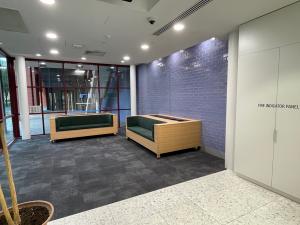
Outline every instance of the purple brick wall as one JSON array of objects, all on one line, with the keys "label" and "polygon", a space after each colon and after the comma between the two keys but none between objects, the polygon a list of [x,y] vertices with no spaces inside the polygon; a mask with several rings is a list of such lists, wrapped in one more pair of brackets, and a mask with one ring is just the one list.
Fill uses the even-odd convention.
[{"label": "purple brick wall", "polygon": [[202,120],[203,124],[203,137],[204,148],[211,151],[217,151],[217,154],[224,155],[225,147],[226,106],[227,72],[227,54],[228,50],[227,41],[215,40],[210,39],[183,51],[176,52],[167,57],[152,62],[148,64],[142,64],[137,67],[137,80],[138,114],[163,113],[178,116],[188,117]]}]

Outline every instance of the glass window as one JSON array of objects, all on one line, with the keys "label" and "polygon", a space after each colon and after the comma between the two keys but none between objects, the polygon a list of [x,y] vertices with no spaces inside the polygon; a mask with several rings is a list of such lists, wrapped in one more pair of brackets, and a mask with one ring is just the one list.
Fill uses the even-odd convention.
[{"label": "glass window", "polygon": [[120,125],[121,127],[126,126],[126,118],[131,115],[131,111],[129,110],[120,110]]},{"label": "glass window", "polygon": [[44,113],[57,112],[61,112],[65,110],[64,90],[63,88],[59,88],[45,87],[46,88],[42,88],[43,105],[43,109]]},{"label": "glass window", "polygon": [[68,63],[64,64],[64,78],[66,87],[97,87],[99,86],[98,81],[98,70],[97,66],[93,65],[83,64],[66,64]]},{"label": "glass window", "polygon": [[84,88],[80,89],[76,88],[74,89],[68,89],[67,92],[67,109],[68,113],[94,113],[99,112],[99,95],[98,88],[92,88],[88,89]]},{"label": "glass window", "polygon": [[99,70],[100,72],[100,87],[105,88],[117,88],[117,83],[118,81],[116,73],[116,67],[114,66],[100,66]]},{"label": "glass window", "polygon": [[4,126],[7,142],[8,143],[9,143],[14,140],[13,128],[13,124],[11,108],[11,103],[10,92],[8,74],[7,64],[7,60],[5,56],[0,55],[0,83],[1,93],[0,93],[3,111],[1,116],[4,120]]},{"label": "glass window", "polygon": [[40,65],[40,70],[39,70],[41,82],[42,87],[63,87],[63,83],[62,78],[63,80],[62,73],[62,63],[42,62],[40,62],[39,67]]},{"label": "glass window", "polygon": [[43,134],[43,123],[42,114],[32,114],[28,117],[30,117],[30,131],[31,135],[36,135]]},{"label": "glass window", "polygon": [[28,96],[29,112],[30,114],[35,113],[42,113],[41,101],[41,97],[40,93],[39,88],[33,87],[29,87],[28,89],[27,87]]},{"label": "glass window", "polygon": [[119,91],[119,95],[120,109],[130,109],[130,89],[126,89],[122,88]]},{"label": "glass window", "polygon": [[7,143],[9,143],[13,141],[14,139],[13,128],[12,117],[7,117],[9,118],[6,118],[4,122],[5,122],[4,128],[5,128],[6,137]]},{"label": "glass window", "polygon": [[26,61],[26,69],[27,83],[27,87],[38,87],[40,86],[39,73],[39,63],[36,61]]},{"label": "glass window", "polygon": [[8,116],[11,115],[11,104],[9,86],[8,76],[7,65],[7,61],[5,57],[0,57],[0,80],[2,93],[2,101],[4,112],[4,116]]},{"label": "glass window", "polygon": [[41,134],[50,132],[49,121],[50,117],[59,114],[93,113],[104,112],[111,112],[117,114],[121,122],[120,125],[125,125],[126,116],[130,115],[130,72],[129,67],[121,66],[109,66],[74,63],[55,63],[47,61],[26,61],[27,73],[27,80],[28,96],[30,112],[30,123],[32,134]]},{"label": "glass window", "polygon": [[102,88],[100,89],[101,103],[101,110],[107,110],[118,109],[118,90],[116,89],[106,89]]},{"label": "glass window", "polygon": [[129,67],[118,67],[119,81],[120,87],[125,87],[129,88],[130,86],[130,71]]}]

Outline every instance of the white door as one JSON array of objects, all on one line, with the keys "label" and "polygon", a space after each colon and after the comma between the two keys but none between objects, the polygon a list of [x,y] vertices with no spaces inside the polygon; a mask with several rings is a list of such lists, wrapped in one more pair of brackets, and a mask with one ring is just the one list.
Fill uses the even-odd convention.
[{"label": "white door", "polygon": [[259,107],[258,104],[276,104],[279,55],[279,49],[274,49],[261,52],[244,55],[239,57],[237,101],[236,133],[235,144],[235,166],[234,170],[239,173],[253,179],[271,186],[272,172],[273,150],[274,146],[273,141],[273,134],[275,126],[275,118],[276,108]]},{"label": "white door", "polygon": [[273,187],[293,196],[300,198],[300,108],[300,44],[293,45],[281,48],[280,53],[279,79],[278,86],[278,103],[289,105],[291,108],[286,107],[277,109],[277,118],[276,122],[277,134],[277,141],[275,144],[274,158]]}]

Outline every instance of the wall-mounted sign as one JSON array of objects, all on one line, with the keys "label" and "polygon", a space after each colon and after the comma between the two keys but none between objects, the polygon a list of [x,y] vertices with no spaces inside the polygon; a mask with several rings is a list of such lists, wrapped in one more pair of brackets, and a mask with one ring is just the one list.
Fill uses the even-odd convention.
[{"label": "wall-mounted sign", "polygon": [[259,103],[258,106],[258,108],[276,108],[283,109],[298,110],[300,109],[298,104],[271,104]]}]

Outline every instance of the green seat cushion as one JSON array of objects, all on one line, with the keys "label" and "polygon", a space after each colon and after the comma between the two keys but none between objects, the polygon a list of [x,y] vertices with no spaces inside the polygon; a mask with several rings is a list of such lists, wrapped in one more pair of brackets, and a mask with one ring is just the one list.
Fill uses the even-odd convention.
[{"label": "green seat cushion", "polygon": [[152,130],[146,129],[142,127],[136,126],[132,126],[134,127],[128,127],[128,131],[129,130],[142,136],[152,141],[154,141],[153,133]]},{"label": "green seat cushion", "polygon": [[56,118],[56,130],[59,131],[72,130],[85,129],[102,127],[106,127],[113,126],[113,116],[109,114],[101,114],[97,115],[92,115],[68,116],[60,117]]}]

